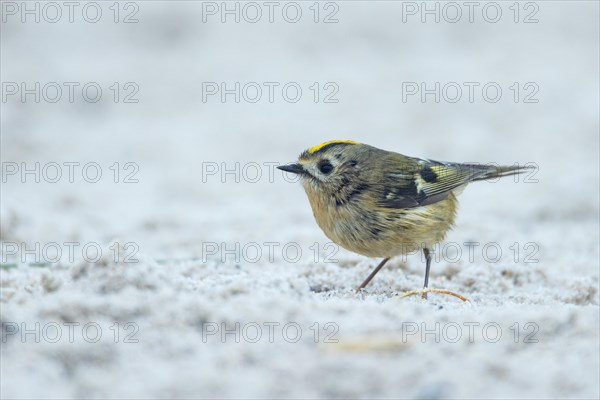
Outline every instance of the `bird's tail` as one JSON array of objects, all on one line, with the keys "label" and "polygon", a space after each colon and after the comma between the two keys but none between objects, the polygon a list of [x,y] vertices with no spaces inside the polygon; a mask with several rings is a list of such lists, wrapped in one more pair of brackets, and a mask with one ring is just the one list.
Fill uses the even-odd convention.
[{"label": "bird's tail", "polygon": [[502,166],[470,164],[464,164],[462,165],[468,168],[472,168],[472,181],[478,181],[498,178],[516,175],[527,172],[533,171],[536,167],[535,165],[531,164],[508,166]]}]

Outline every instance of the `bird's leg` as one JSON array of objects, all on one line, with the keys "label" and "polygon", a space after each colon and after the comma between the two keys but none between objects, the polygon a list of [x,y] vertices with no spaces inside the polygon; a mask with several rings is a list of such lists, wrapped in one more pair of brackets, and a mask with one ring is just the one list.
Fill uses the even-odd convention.
[{"label": "bird's leg", "polygon": [[390,258],[389,256],[388,258],[384,258],[380,263],[371,273],[360,286],[356,289],[356,293],[357,293],[362,289],[368,285],[368,284],[374,277],[379,271],[387,262]]},{"label": "bird's leg", "polygon": [[423,289],[410,291],[404,293],[399,297],[406,297],[415,295],[420,293],[422,298],[423,299],[427,299],[427,293],[430,292],[446,294],[454,296],[468,303],[469,299],[457,293],[448,290],[442,289],[429,289],[428,286],[429,275],[431,263],[431,250],[427,248],[423,248],[423,252],[426,258],[426,269],[424,285]]},{"label": "bird's leg", "polygon": [[[424,290],[428,288],[429,275],[431,263],[431,256],[430,251],[428,248],[424,248],[423,251],[424,254],[426,259],[426,270],[425,275],[424,286],[423,288]],[[423,290],[422,296],[420,296],[424,299],[427,299],[427,292]]]}]

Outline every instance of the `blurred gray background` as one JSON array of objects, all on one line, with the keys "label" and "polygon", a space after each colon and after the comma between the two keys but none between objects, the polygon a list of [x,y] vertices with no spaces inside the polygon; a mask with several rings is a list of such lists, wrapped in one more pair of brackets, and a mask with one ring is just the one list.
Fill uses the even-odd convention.
[{"label": "blurred gray background", "polygon": [[[0,211],[0,238],[4,243],[95,242],[107,247],[113,240],[136,243],[149,264],[141,263],[130,293],[105,297],[104,274],[73,283],[68,272],[55,272],[63,288],[49,297],[41,287],[40,273],[27,268],[3,272],[3,320],[56,318],[64,310],[72,318],[126,318],[121,307],[138,306],[134,315],[154,332],[136,347],[105,356],[115,373],[106,372],[101,349],[62,376],[51,367],[30,373],[28,365],[56,360],[56,348],[3,347],[4,359],[13,363],[9,371],[3,362],[3,391],[8,397],[42,396],[31,383],[48,382],[52,396],[175,396],[444,397],[477,396],[597,397],[599,188],[599,4],[593,1],[477,2],[472,11],[463,3],[386,1],[276,2],[273,9],[261,2],[152,1],[77,3],[70,23],[68,7],[58,2],[61,18],[45,2],[2,2],[1,49],[1,154],[3,169]],[[337,258],[361,270],[311,262],[313,253],[305,252],[300,263],[289,266],[278,253],[275,264],[263,259],[246,267],[249,275],[202,283],[203,263],[164,275],[150,261],[201,257],[203,243],[298,242],[306,250],[313,242],[328,242],[317,226],[300,184],[287,181],[279,170],[270,179],[267,163],[290,163],[303,149],[331,139],[351,139],[409,155],[440,160],[508,164],[533,162],[539,166],[535,185],[507,180],[467,189],[462,196],[457,228],[447,240],[499,241],[505,248],[514,242],[540,244],[540,265],[520,270],[518,284],[479,264],[454,281],[454,289],[475,297],[479,308],[449,311],[430,318],[504,321],[508,327],[517,316],[538,322],[547,333],[541,346],[515,353],[510,343],[492,348],[484,344],[472,350],[418,348],[409,353],[325,354],[310,346],[196,348],[197,319],[236,320],[240,314],[258,320],[304,315],[309,309],[341,323],[340,332],[374,333],[390,327],[403,318],[428,318],[438,304],[395,303],[393,291],[419,287],[423,270],[417,256],[375,280],[367,306],[350,293],[375,262],[341,250]],[[87,183],[76,168],[73,184],[65,176],[55,183],[7,173],[12,165],[33,167],[37,163],[99,163],[103,175],[98,183]],[[234,87],[240,82],[240,101],[207,93],[206,88]],[[91,82],[103,92],[97,103],[86,100],[80,89]],[[286,100],[281,89],[289,82],[303,91],[297,102]],[[439,103],[433,95],[407,94],[407,88],[433,88],[440,82]],[[59,359],[76,359],[90,350],[63,346]],[[250,162],[262,166],[256,183],[240,172]],[[495,103],[481,93],[486,83],[503,90]],[[140,292],[164,285],[174,292],[165,297]],[[232,174],[221,176],[222,167],[232,168],[240,162],[239,183]],[[576,345],[561,368],[558,351]],[[437,365],[443,354],[450,354],[459,364]],[[63,87],[62,97],[55,103],[53,89],[52,81]],[[453,271],[442,265],[435,274],[452,279]],[[253,103],[254,91],[253,81],[262,88],[262,97]],[[265,82],[274,82],[274,98],[270,103]],[[333,288],[328,294],[313,293],[315,285]],[[22,85],[35,91],[37,81],[41,90],[22,97]],[[74,99],[69,101],[66,82],[74,82]],[[124,183],[125,176],[134,170],[137,183]],[[293,289],[270,280],[291,279]],[[308,278],[312,290],[294,287]],[[462,97],[454,103],[456,85],[462,88]],[[472,102],[465,81],[475,88]],[[216,175],[206,175],[215,164],[220,169]],[[114,183],[114,163],[121,174]],[[394,280],[409,274],[409,283]],[[216,375],[215,364],[228,372]],[[6,257],[18,263],[20,253]],[[535,370],[535,380],[522,377]],[[239,378],[251,368],[251,377]]]},{"label": "blurred gray background", "polygon": [[[433,2],[426,7],[438,10],[439,23],[416,2],[386,2],[284,3],[273,7],[271,24],[268,7],[258,3],[259,8],[242,3],[149,1],[120,4],[118,24],[113,3],[98,3],[103,13],[98,23],[91,23],[96,7],[76,6],[70,24],[67,6],[61,6],[62,18],[53,24],[54,11],[38,2],[40,23],[34,23],[35,15],[23,14],[22,4],[6,10],[2,27],[2,81],[26,85],[30,89],[54,81],[63,87],[62,99],[52,104],[42,98],[37,104],[33,95],[6,94],[2,106],[2,161],[28,164],[53,162],[99,162],[104,176],[94,185],[79,177],[69,184],[65,165],[60,182],[36,184],[30,174],[23,185],[18,174],[6,176],[2,198],[2,231],[8,240],[109,240],[122,236],[140,243],[141,250],[154,257],[196,254],[195,244],[205,240],[271,239],[291,213],[313,225],[300,185],[286,182],[278,171],[271,183],[265,166],[257,183],[221,174],[221,163],[232,169],[235,163],[290,162],[304,149],[329,139],[352,139],[406,154],[440,160],[539,164],[549,210],[536,203],[535,211],[553,215],[597,208],[598,112],[598,5],[594,2],[540,2],[519,4],[516,24],[514,4],[499,3],[502,17],[491,24],[496,8],[480,2],[469,21],[469,8],[461,5],[462,18],[456,23],[445,22],[454,18],[455,9]],[[256,81],[264,92],[256,104],[244,100],[255,96],[250,87],[237,104],[233,96],[207,95],[203,102],[203,82],[232,87]],[[451,86],[436,104],[434,96],[406,95],[403,103],[403,82],[431,87],[454,82],[462,87],[462,97],[455,104],[444,100],[456,97]],[[120,182],[134,169],[124,169],[125,162],[137,163],[139,183],[115,183],[109,166],[120,162]],[[102,98],[94,104],[83,99],[82,86],[91,82],[102,88]],[[503,96],[495,104],[483,98],[482,87],[490,82],[501,87]],[[284,99],[282,87],[291,81],[304,91],[297,103]],[[203,164],[217,162],[220,173],[202,180]],[[65,82],[76,82],[74,100],[71,104]],[[335,85],[334,103],[323,102],[334,87],[324,88],[329,81]],[[272,104],[264,82],[276,82]],[[464,81],[476,84],[472,104]],[[297,4],[303,14],[297,23],[286,22],[293,19]],[[121,98],[115,104],[113,83],[117,82]],[[235,14],[224,14],[225,7],[239,10],[239,24]],[[257,8],[262,14],[258,22],[250,23]],[[320,89],[316,104],[313,86],[316,81]],[[521,92],[515,104],[514,82]],[[525,104],[527,94],[539,102]],[[138,103],[123,103],[127,94]],[[524,200],[511,207],[529,207]],[[488,212],[499,203],[482,206]]]}]

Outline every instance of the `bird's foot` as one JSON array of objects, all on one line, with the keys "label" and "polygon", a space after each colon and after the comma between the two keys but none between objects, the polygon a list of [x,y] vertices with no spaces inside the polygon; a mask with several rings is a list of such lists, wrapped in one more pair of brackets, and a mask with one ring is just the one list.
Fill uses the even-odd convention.
[{"label": "bird's foot", "polygon": [[445,289],[426,288],[422,289],[416,290],[406,292],[401,295],[401,298],[415,295],[420,294],[423,299],[427,299],[427,293],[438,293],[450,295],[458,298],[465,302],[471,301],[467,298],[457,293]]}]

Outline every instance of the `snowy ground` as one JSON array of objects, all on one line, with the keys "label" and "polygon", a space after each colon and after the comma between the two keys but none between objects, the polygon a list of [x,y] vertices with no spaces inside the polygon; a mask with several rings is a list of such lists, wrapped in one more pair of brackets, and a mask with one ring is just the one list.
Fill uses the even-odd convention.
[{"label": "snowy ground", "polygon": [[[599,398],[599,352],[599,3],[579,1],[477,3],[469,23],[469,8],[459,1],[461,20],[453,24],[457,7],[428,1],[429,9],[439,8],[440,20],[422,12],[422,2],[383,2],[275,3],[269,23],[269,5],[227,2],[228,9],[241,11],[239,24],[233,14],[222,14],[222,3],[143,1],[124,3],[97,3],[103,14],[94,24],[96,6],[78,2],[70,24],[68,7],[59,2],[62,19],[54,24],[55,10],[38,2],[40,22],[21,12],[22,2],[1,2],[1,125],[2,189],[0,195],[1,281],[1,398]],[[353,292],[377,262],[333,247],[317,226],[301,187],[272,166],[292,161],[303,149],[330,139],[352,139],[390,150],[439,160],[538,164],[536,175],[474,185],[463,192],[457,226],[437,251],[429,286],[454,290],[471,298],[469,304],[444,295],[401,298],[400,293],[421,287],[425,265],[417,254],[392,260],[360,296]],[[239,103],[232,92],[221,102],[221,83],[232,90],[239,81]],[[438,81],[440,90],[421,99],[420,83],[433,90]],[[62,260],[49,266],[58,248]],[[98,86],[103,96],[93,103]],[[59,86],[63,96],[53,103]],[[491,23],[500,7],[500,21]]]}]

